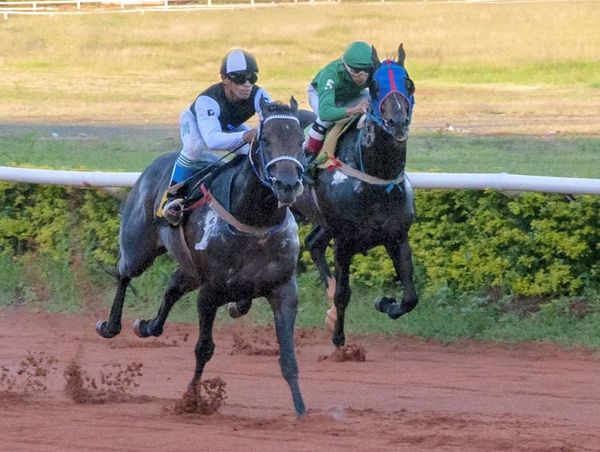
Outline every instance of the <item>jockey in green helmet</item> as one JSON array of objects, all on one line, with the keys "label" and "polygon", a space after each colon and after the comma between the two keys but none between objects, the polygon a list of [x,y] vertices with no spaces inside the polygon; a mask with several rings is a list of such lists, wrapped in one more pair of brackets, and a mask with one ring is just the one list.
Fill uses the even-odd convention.
[{"label": "jockey in green helmet", "polygon": [[306,151],[314,155],[318,154],[321,149],[326,132],[332,127],[335,122],[346,117],[366,111],[370,104],[370,99],[367,87],[370,82],[374,66],[373,49],[371,45],[363,41],[356,41],[349,44],[340,58],[329,63],[316,74],[308,88],[308,96],[310,105],[318,116],[310,131],[309,136],[304,145]]}]

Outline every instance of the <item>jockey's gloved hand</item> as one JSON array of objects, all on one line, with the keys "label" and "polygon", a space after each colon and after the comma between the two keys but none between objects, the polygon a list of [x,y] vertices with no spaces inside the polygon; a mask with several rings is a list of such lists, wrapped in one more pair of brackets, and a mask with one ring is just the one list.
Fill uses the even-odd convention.
[{"label": "jockey's gloved hand", "polygon": [[313,158],[312,163],[313,166],[317,166],[321,165],[327,161],[328,157],[328,155],[324,152],[322,153],[320,153]]},{"label": "jockey's gloved hand", "polygon": [[316,158],[317,158],[318,154],[310,153],[311,152],[306,152],[307,169],[310,165],[311,167]]}]

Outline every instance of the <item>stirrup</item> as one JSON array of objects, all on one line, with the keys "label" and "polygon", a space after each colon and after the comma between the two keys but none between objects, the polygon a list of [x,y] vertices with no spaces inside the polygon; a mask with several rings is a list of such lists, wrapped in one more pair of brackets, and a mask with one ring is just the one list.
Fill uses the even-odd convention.
[{"label": "stirrup", "polygon": [[184,198],[174,198],[167,201],[162,209],[162,214],[163,218],[173,226],[179,226],[183,216],[184,202]]}]

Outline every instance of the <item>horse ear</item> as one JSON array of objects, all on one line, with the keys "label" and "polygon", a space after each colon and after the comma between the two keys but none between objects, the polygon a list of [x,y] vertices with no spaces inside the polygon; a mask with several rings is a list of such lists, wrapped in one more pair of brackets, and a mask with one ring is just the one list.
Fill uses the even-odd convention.
[{"label": "horse ear", "polygon": [[378,56],[376,48],[373,45],[372,47],[372,51],[371,55],[373,64],[373,69],[374,71],[378,69],[381,64],[381,63]]},{"label": "horse ear", "polygon": [[403,43],[400,43],[398,50],[398,61],[397,61],[400,66],[404,67],[404,63],[406,55],[404,50],[403,47]]},{"label": "horse ear", "polygon": [[290,106],[291,110],[294,114],[297,112],[298,108],[298,104],[294,97],[292,95],[290,101]]},{"label": "horse ear", "polygon": [[378,82],[374,79],[370,82],[369,89],[369,93],[371,98],[374,104],[376,102],[379,96],[379,86]]},{"label": "horse ear", "polygon": [[267,106],[268,106],[270,102],[263,96],[261,96],[259,103],[262,115],[265,116],[266,116],[267,110]]}]

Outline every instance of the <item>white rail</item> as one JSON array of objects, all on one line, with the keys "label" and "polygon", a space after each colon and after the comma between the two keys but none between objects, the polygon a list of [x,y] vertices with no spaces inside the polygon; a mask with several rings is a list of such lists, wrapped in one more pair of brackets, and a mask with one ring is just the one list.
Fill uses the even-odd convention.
[{"label": "white rail", "polygon": [[[587,194],[600,195],[600,179],[596,179],[523,175],[517,175],[505,173],[428,173],[414,172],[408,174],[414,188],[429,189],[472,189],[477,190],[490,189],[502,191],[529,191],[570,194]],[[141,173],[137,172],[101,172],[61,171],[13,167],[0,167],[0,180],[25,183],[75,186],[84,187],[131,187],[135,182]]]},{"label": "white rail", "polygon": [[11,15],[37,15],[82,14],[105,12],[164,11],[208,9],[224,9],[247,8],[274,6],[281,4],[312,3],[318,2],[322,3],[337,2],[342,0],[280,0],[276,2],[269,0],[21,0],[17,1],[0,1],[0,14],[6,19]]}]

